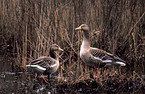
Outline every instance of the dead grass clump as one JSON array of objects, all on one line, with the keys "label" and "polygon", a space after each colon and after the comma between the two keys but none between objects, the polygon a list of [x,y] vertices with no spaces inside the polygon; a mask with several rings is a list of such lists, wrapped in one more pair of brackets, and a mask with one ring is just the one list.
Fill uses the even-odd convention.
[{"label": "dead grass clump", "polygon": [[[37,0],[2,0],[0,3],[0,17],[1,21],[0,26],[0,41],[1,39],[0,48],[0,54],[5,57],[9,59],[12,66],[13,71],[19,71],[24,68],[26,60],[31,60],[43,55],[47,55],[50,45],[54,43],[58,44],[64,51],[60,56],[60,68],[58,74],[58,82],[61,84],[71,85],[75,85],[80,82],[88,86],[94,82],[102,88],[107,86],[120,88],[130,83],[134,85],[133,87],[137,86],[136,83],[140,83],[139,88],[141,84],[144,85],[143,74],[145,74],[145,66],[144,62],[145,50],[145,27],[145,21],[144,17],[145,15],[144,8],[143,4],[144,4],[143,0],[134,1],[130,0],[121,0],[117,1],[113,0],[107,1],[96,0],[92,1],[84,1],[64,0],[62,1],[58,0],[54,0],[50,1],[44,0],[39,1]],[[83,23],[88,24],[90,28],[90,39],[92,46],[97,47],[106,51],[114,54],[126,61],[127,66],[125,68],[121,68],[99,69],[102,71],[101,75],[96,80],[91,77],[93,70],[84,65],[79,56],[79,52],[82,39],[82,33],[74,31],[74,28]],[[20,67],[17,70],[16,66]],[[128,85],[129,89],[132,87]]]}]

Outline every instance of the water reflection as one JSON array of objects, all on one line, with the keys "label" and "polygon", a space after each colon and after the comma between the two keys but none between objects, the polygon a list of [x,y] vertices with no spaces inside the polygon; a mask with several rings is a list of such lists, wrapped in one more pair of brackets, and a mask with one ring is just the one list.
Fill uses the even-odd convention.
[{"label": "water reflection", "polygon": [[[0,80],[0,94],[13,94],[11,93],[18,94],[55,94],[53,93],[58,94],[66,93],[73,94],[81,94],[88,93],[88,94],[93,92],[94,93],[108,94],[109,93],[129,94],[134,93],[144,93],[145,88],[143,86],[141,91],[141,89],[133,90],[134,89],[133,85],[126,87],[126,88],[130,88],[129,89],[125,91],[125,90],[121,88],[123,86],[119,86],[120,88],[120,90],[109,87],[104,87],[102,88],[106,88],[101,90],[97,88],[98,84],[97,82],[91,83],[90,82],[90,81],[87,82],[89,86],[83,83],[79,83],[74,85],[68,85],[64,83],[60,83],[59,84],[58,79],[61,79],[61,77],[57,77],[56,75],[52,75],[52,79],[47,83],[44,81],[42,76],[37,76],[37,78],[34,76],[36,75],[30,72],[11,72],[12,70],[10,69],[11,65],[10,63],[0,63],[1,64],[0,69],[1,69]],[[64,77],[64,82],[67,81],[67,77]],[[45,77],[44,75],[44,78],[47,78],[47,76]],[[140,83],[142,82],[137,82]],[[137,86],[136,84],[135,86]]]},{"label": "water reflection", "polygon": [[[5,94],[10,93],[47,93],[47,94],[49,93],[56,92],[56,88],[55,86],[57,85],[49,85],[53,83],[47,83],[47,84],[41,79],[37,79],[34,77],[33,76],[35,75],[31,75],[27,72],[14,73],[12,72],[1,72],[0,81],[0,90],[1,90],[0,92],[3,93],[7,93]],[[40,81],[38,80],[42,80],[42,81]]]},{"label": "water reflection", "polygon": [[[45,83],[42,78],[43,77],[39,77],[35,78],[35,75],[29,72],[10,72],[12,71],[11,67],[11,63],[8,62],[10,61],[4,61],[0,60],[1,61],[0,66],[0,94],[13,94],[11,93],[18,94],[26,94],[24,93],[29,94],[33,93],[36,94],[36,93],[40,94],[42,93],[51,94],[56,92],[56,88],[55,87],[56,85],[54,83],[52,84],[52,82],[50,83]],[[51,84],[53,85],[51,85],[49,84]]]}]

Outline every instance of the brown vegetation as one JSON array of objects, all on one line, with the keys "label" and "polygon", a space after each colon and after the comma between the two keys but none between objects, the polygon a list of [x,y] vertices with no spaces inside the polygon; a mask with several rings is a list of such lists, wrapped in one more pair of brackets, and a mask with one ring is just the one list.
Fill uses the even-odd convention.
[{"label": "brown vegetation", "polygon": [[58,76],[62,76],[59,82],[70,84],[73,84],[87,79],[91,79],[90,75],[91,75],[92,70],[85,66],[79,57],[79,51],[81,43],[82,37],[82,33],[77,32],[73,29],[83,23],[88,24],[90,28],[90,35],[91,45],[99,48],[111,53],[115,54],[121,58],[126,61],[127,66],[122,68],[110,67],[111,70],[107,69],[99,69],[102,71],[101,76],[97,79],[100,84],[103,85],[109,77],[114,78],[119,77],[117,81],[121,81],[124,79],[130,80],[130,79],[134,80],[138,78],[144,83],[143,77],[142,77],[145,72],[145,16],[144,0],[81,0],[25,0],[1,0],[0,3],[0,41],[1,39],[0,48],[1,53],[5,57],[10,58],[13,62],[12,66],[14,70],[17,70],[16,66],[24,66],[27,60],[31,60],[38,57],[42,55],[47,55],[50,45],[54,43],[58,44],[64,51],[61,55],[60,62],[61,60],[60,72]]}]

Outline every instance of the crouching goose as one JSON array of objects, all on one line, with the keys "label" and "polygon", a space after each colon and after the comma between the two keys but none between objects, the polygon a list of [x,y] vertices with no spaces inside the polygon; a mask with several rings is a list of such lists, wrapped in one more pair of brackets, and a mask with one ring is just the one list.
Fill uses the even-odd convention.
[{"label": "crouching goose", "polygon": [[31,68],[32,69],[37,73],[48,74],[48,78],[49,78],[51,74],[56,72],[59,67],[59,58],[57,53],[56,55],[56,51],[62,51],[64,50],[60,48],[57,44],[53,44],[50,48],[49,56],[43,56],[36,59],[32,61],[28,62],[27,61],[28,65],[27,63],[26,66]]},{"label": "crouching goose", "polygon": [[[118,57],[113,55],[114,54],[111,54],[103,50],[96,48],[90,47],[89,36],[89,29],[88,25],[84,24],[80,25],[77,29],[76,27],[75,30],[82,30],[83,32],[83,40],[80,51],[80,57],[84,63],[86,63],[88,65],[95,67],[95,69],[101,68],[107,65],[115,64],[117,65],[126,66],[125,61],[124,61]],[[94,77],[96,77],[95,75],[94,73]],[[99,72],[98,70],[97,75]]]}]

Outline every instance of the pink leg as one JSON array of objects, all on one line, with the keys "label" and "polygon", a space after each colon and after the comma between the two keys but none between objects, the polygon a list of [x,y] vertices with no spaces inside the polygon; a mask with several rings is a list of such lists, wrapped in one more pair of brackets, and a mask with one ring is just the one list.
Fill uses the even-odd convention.
[{"label": "pink leg", "polygon": [[37,77],[37,73],[35,73],[35,80]]},{"label": "pink leg", "polygon": [[98,78],[100,76],[100,72],[98,67],[97,69],[97,74]]},{"label": "pink leg", "polygon": [[96,78],[100,76],[99,68],[97,68],[97,77],[96,74],[96,68],[95,68],[94,72],[94,76],[93,74],[94,78]]},{"label": "pink leg", "polygon": [[43,74],[42,75],[43,79],[47,84],[48,82],[48,80],[44,78]]}]

